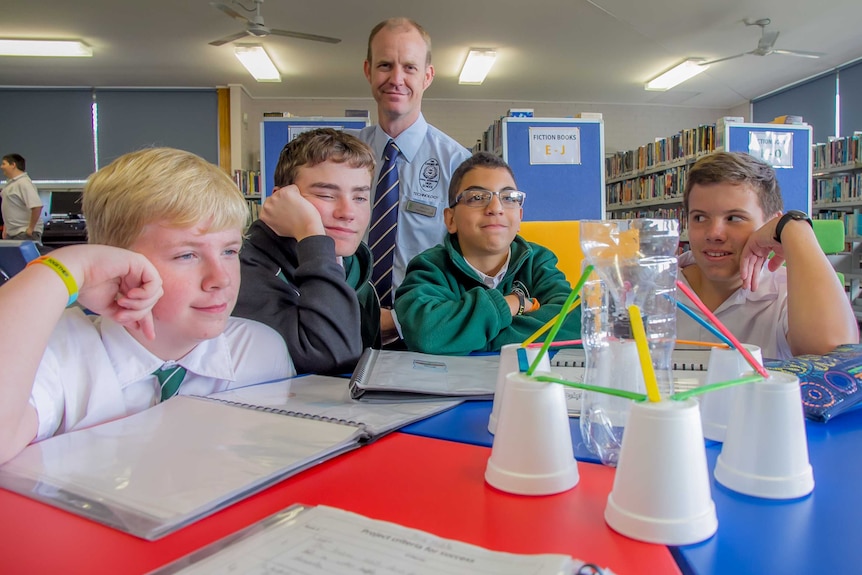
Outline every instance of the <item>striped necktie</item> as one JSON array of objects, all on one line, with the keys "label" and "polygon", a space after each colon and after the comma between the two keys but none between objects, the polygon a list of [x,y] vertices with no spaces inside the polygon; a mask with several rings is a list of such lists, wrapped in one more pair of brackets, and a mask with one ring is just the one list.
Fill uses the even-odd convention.
[{"label": "striped necktie", "polygon": [[170,366],[161,368],[153,372],[159,381],[161,393],[160,397],[160,401],[164,401],[169,398],[175,396],[186,374],[186,369],[179,365],[172,365]]},{"label": "striped necktie", "polygon": [[393,298],[392,287],[392,274],[398,214],[399,187],[399,178],[396,160],[400,151],[393,140],[389,140],[383,154],[383,162],[375,192],[375,202],[372,209],[372,223],[369,233],[369,242],[373,257],[372,280],[383,307],[391,307]]}]

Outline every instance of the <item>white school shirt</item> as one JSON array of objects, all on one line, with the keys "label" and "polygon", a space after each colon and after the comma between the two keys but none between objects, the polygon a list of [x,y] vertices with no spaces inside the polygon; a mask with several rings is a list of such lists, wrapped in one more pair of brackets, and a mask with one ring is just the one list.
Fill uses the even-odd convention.
[{"label": "white school shirt", "polygon": [[[760,346],[763,358],[778,359],[787,359],[793,357],[787,339],[788,328],[787,283],[787,271],[783,266],[773,273],[764,265],[760,273],[758,287],[754,292],[740,288],[735,292],[713,312],[716,316],[740,342]],[[677,339],[715,342],[719,340],[681,310],[677,310]],[[679,278],[686,286],[691,287],[682,272],[683,268],[694,264],[694,258],[690,251],[679,256]],[[678,289],[677,297],[691,309],[698,311],[695,304]]]},{"label": "white school shirt", "polygon": [[[394,139],[401,153],[398,157],[399,191],[398,224],[392,276],[393,294],[403,280],[409,261],[418,254],[441,243],[447,232],[442,211],[448,207],[448,193],[451,175],[460,164],[470,157],[470,152],[456,141],[438,129],[428,124],[421,113],[416,122]],[[381,160],[385,148],[390,138],[378,124],[362,129],[357,136],[372,147],[377,162],[372,187],[373,192],[383,164]]]},{"label": "white school shirt", "polygon": [[177,362],[165,362],[144,348],[120,325],[108,318],[87,316],[77,307],[65,311],[52,334],[36,375],[29,402],[37,411],[39,423],[35,442],[57,434],[95,425],[134,414],[157,404],[160,397],[160,386],[153,372],[165,365],[178,363],[188,371],[178,393],[182,395],[206,395],[232,388],[295,376],[295,370],[282,337],[266,325],[250,320],[230,317],[224,332],[215,338],[203,341]]}]

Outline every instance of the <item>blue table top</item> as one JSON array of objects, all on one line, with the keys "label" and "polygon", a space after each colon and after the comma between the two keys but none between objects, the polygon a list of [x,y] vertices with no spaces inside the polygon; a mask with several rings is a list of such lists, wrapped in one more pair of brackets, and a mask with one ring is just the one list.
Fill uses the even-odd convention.
[{"label": "blue table top", "polygon": [[[712,492],[719,523],[718,531],[713,537],[702,543],[671,549],[684,572],[733,574],[796,573],[859,573],[862,569],[862,540],[858,537],[862,526],[862,409],[841,415],[828,423],[806,422],[810,462],[813,468],[815,483],[814,491],[806,497],[790,501],[773,501],[746,496],[732,491],[712,480]],[[707,446],[708,465],[711,473],[721,449],[721,443]]]},{"label": "blue table top", "polygon": [[[736,575],[773,573],[790,574],[851,573],[862,572],[862,544],[858,534],[862,529],[862,408],[842,415],[827,423],[806,422],[810,461],[814,471],[815,489],[808,497],[790,501],[777,501],[755,498],[734,492],[712,481],[711,487],[719,523],[718,532],[705,542],[671,549],[684,573]],[[477,401],[462,404],[453,409],[402,429],[406,433],[491,447],[494,438],[486,429],[493,402]],[[575,457],[583,461],[597,462],[597,457],[588,452],[580,436],[578,419],[570,419]],[[706,441],[706,452],[711,475],[721,448],[721,443]]]}]

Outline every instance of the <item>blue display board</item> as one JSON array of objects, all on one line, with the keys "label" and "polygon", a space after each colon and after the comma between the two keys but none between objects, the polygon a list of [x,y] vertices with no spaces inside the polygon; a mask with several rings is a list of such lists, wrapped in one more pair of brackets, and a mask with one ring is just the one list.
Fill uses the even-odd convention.
[{"label": "blue display board", "polygon": [[[807,125],[796,125],[757,123],[726,123],[725,128],[724,140],[728,144],[722,148],[728,151],[752,153],[755,157],[760,157],[756,151],[750,150],[752,135],[770,133],[789,134],[792,139],[792,162],[789,158],[777,159],[774,164],[766,158],[762,158],[775,167],[776,174],[781,190],[785,210],[795,209],[810,213],[811,209],[812,163],[812,138],[811,127]],[[782,168],[781,163],[790,164]]]},{"label": "blue display board", "polygon": [[513,170],[519,188],[527,193],[523,220],[528,221],[555,221],[605,218],[604,192],[604,148],[602,120],[559,118],[503,118],[502,123],[502,155]]},{"label": "blue display board", "polygon": [[302,132],[321,127],[330,127],[338,129],[360,130],[370,124],[366,118],[309,117],[301,118],[269,118],[261,122],[261,172],[263,176],[261,201],[272,192],[274,185],[274,171],[280,154],[285,144]]}]

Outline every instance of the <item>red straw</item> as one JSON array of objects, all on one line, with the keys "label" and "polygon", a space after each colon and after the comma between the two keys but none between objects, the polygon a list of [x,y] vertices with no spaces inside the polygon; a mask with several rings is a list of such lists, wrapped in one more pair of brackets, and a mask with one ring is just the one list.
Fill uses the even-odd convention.
[{"label": "red straw", "polygon": [[705,305],[692,290],[679,280],[676,281],[677,286],[706,316],[713,324],[733,345],[742,355],[752,368],[760,374],[764,378],[768,379],[769,375],[766,369],[759,363],[754,358],[750,353],[739,341],[718,319]]}]

